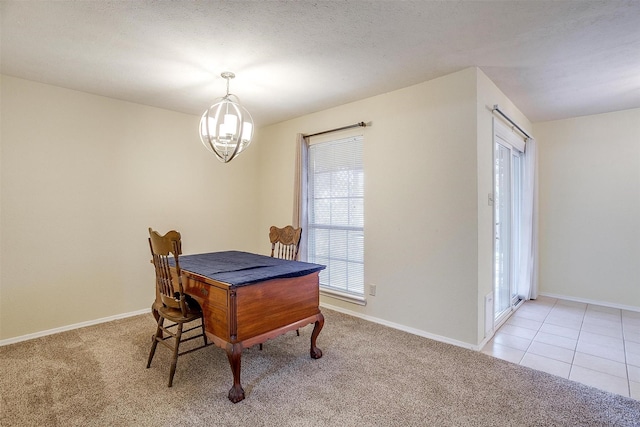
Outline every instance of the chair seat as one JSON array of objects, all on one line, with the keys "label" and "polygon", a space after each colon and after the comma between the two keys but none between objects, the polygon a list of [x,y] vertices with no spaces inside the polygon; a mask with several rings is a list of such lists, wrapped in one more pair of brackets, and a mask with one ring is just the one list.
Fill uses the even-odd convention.
[{"label": "chair seat", "polygon": [[180,323],[186,323],[197,319],[201,317],[203,313],[199,310],[196,310],[189,307],[186,315],[184,316],[179,308],[164,307],[160,307],[158,310],[161,316],[173,322]]}]

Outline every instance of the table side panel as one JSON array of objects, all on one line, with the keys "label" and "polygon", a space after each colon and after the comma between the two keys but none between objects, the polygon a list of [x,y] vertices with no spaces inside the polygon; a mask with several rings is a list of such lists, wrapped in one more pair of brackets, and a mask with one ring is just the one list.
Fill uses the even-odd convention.
[{"label": "table side panel", "polygon": [[319,273],[316,272],[305,276],[281,279],[276,279],[236,288],[237,310],[237,340],[242,341],[287,325],[319,313]]}]

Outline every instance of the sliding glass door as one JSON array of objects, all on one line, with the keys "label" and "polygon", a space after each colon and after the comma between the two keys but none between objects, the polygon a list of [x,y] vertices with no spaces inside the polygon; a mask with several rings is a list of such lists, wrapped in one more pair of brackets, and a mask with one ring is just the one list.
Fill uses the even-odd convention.
[{"label": "sliding glass door", "polygon": [[522,190],[522,160],[521,153],[506,141],[496,134],[494,152],[494,281],[494,312],[495,324],[498,325],[511,311],[519,301],[517,287],[517,278],[519,273]]}]

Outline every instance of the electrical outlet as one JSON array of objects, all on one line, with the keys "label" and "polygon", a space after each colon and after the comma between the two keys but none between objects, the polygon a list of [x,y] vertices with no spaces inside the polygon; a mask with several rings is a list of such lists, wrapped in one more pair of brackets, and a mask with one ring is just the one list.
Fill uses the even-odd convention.
[{"label": "electrical outlet", "polygon": [[374,296],[376,295],[376,285],[374,284],[370,284],[369,289],[369,295]]}]

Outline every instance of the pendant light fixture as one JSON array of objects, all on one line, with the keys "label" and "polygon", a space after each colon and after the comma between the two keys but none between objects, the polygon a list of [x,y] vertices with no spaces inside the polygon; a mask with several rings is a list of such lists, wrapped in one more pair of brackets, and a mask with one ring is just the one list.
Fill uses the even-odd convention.
[{"label": "pendant light fixture", "polygon": [[200,123],[200,138],[204,146],[222,162],[227,163],[236,157],[250,145],[253,134],[253,121],[249,112],[241,105],[237,96],[229,93],[229,80],[235,78],[235,74],[231,72],[224,72],[220,75],[227,81],[227,90],[225,96],[217,99],[203,114]]}]

